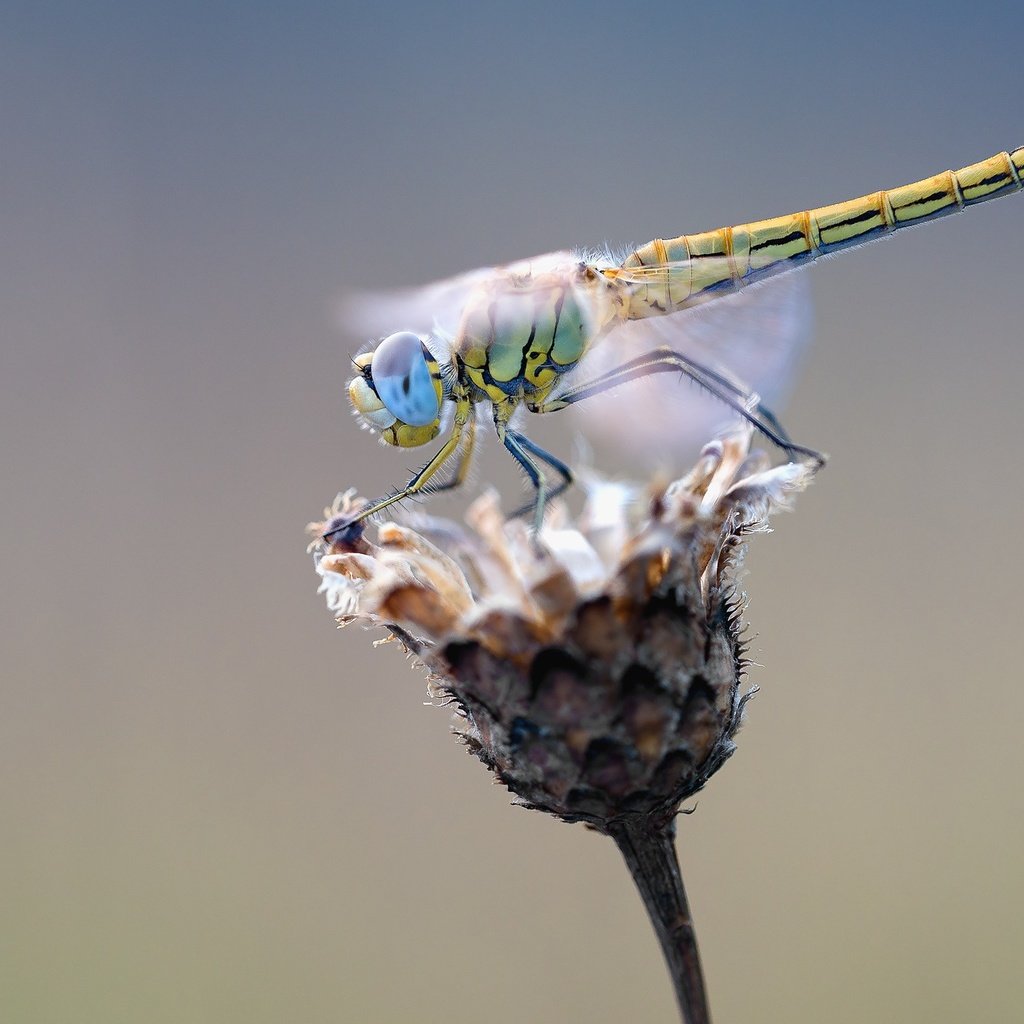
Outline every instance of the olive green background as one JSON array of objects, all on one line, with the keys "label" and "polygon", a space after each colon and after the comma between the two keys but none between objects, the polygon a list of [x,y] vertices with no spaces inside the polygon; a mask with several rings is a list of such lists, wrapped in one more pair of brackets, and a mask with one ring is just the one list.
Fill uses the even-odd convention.
[{"label": "olive green background", "polygon": [[[334,314],[345,287],[413,284],[475,266],[578,244],[630,242],[788,212],[903,183],[1020,144],[1020,5],[861,4],[855,13],[809,5],[565,3],[556,5],[136,4],[4,4],[0,14],[0,332],[0,565],[0,1019],[18,1024],[671,1021],[671,992],[641,907],[609,841],[510,807],[507,794],[448,735],[448,712],[426,706],[423,676],[360,629],[337,633],[318,596],[302,528],[342,486],[375,495],[402,477],[417,455],[381,450],[350,418],[343,392],[354,347]],[[813,271],[817,337],[785,418],[794,435],[831,453],[830,467],[771,537],[755,539],[747,582],[759,685],[737,753],[680,824],[679,848],[699,928],[716,1021],[1013,1020],[1020,1012],[1024,884],[1021,424],[1024,200],[1016,196],[840,257]],[[478,474],[518,498],[516,476],[491,443]]]}]

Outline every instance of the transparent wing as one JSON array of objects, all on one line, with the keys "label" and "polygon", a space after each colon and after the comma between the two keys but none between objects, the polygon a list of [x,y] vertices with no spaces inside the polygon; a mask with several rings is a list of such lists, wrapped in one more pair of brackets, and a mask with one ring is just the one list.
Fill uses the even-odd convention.
[{"label": "transparent wing", "polygon": [[438,327],[450,333],[457,326],[459,315],[468,295],[477,287],[487,282],[495,274],[495,268],[480,268],[447,279],[412,288],[362,291],[348,295],[339,303],[339,316],[345,331],[375,337],[406,330],[425,335]]},{"label": "transparent wing", "polygon": [[569,276],[580,263],[580,256],[564,250],[500,266],[480,268],[429,284],[412,288],[356,292],[345,297],[339,305],[339,316],[346,333],[364,336],[367,341],[407,329],[422,335],[432,335],[438,349],[443,349],[447,341],[456,333],[464,308],[471,295],[483,288],[497,288],[511,277],[517,279],[519,292],[528,291],[527,281],[561,275]]},{"label": "transparent wing", "polygon": [[[809,283],[806,273],[798,271],[733,292],[707,292],[700,305],[671,314],[622,323],[601,339],[567,381],[567,388],[598,378],[641,354],[663,347],[677,351],[755,393],[772,412],[779,414],[811,334],[812,314]],[[648,467],[676,467],[705,442],[738,420],[735,412],[678,373],[663,373],[632,381],[579,403],[563,412],[585,436],[599,446],[607,446]],[[663,280],[668,268],[646,268],[629,281],[630,289],[645,287],[647,281]],[[703,267],[703,274],[723,273],[721,268]]]}]

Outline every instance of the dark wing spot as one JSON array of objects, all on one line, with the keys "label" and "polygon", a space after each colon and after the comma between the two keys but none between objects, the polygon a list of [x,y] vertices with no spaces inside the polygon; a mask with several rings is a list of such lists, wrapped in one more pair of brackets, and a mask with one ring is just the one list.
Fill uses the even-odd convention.
[{"label": "dark wing spot", "polygon": [[402,389],[404,394],[408,395],[410,391],[411,383],[410,375],[407,374],[403,377],[402,382]]}]

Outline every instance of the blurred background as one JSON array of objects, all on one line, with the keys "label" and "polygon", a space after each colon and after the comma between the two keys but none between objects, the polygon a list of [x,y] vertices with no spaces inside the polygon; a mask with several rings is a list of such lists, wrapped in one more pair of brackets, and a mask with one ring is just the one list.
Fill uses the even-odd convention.
[{"label": "blurred background", "polygon": [[[982,19],[936,3],[857,4],[855,13],[809,4],[416,4],[4,3],[0,16],[1,95],[0,404],[3,576],[0,592],[0,1019],[13,1022],[133,1022],[672,1021],[674,1004],[652,933],[611,842],[519,809],[448,733],[448,712],[427,707],[423,675],[364,631],[337,632],[317,593],[302,527],[344,486],[377,495],[402,477],[414,456],[382,449],[350,419],[344,392],[353,348],[335,313],[344,288],[417,284],[471,267],[579,244],[632,242],[785,213],[904,183],[1020,144],[1020,5],[989,4]],[[1022,290],[1023,199],[1017,196],[838,258],[812,271],[817,337],[784,418],[794,436],[831,453],[829,467],[772,536],[754,540],[747,582],[759,686],[736,754],[680,824],[679,843],[717,1022],[1008,1019],[1019,1014],[1024,892],[1024,693],[1020,677]],[[491,444],[481,476],[518,498],[516,476]]]}]

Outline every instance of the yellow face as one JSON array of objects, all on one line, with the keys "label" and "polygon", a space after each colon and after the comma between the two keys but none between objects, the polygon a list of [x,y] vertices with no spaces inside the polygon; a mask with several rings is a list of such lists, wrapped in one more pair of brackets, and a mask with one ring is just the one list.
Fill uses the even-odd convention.
[{"label": "yellow face", "polygon": [[356,411],[370,427],[378,432],[386,443],[400,447],[416,447],[431,441],[439,432],[443,388],[439,365],[419,336],[409,332],[400,332],[383,339],[374,351],[358,356],[354,361],[358,372],[349,384],[349,398]]}]

